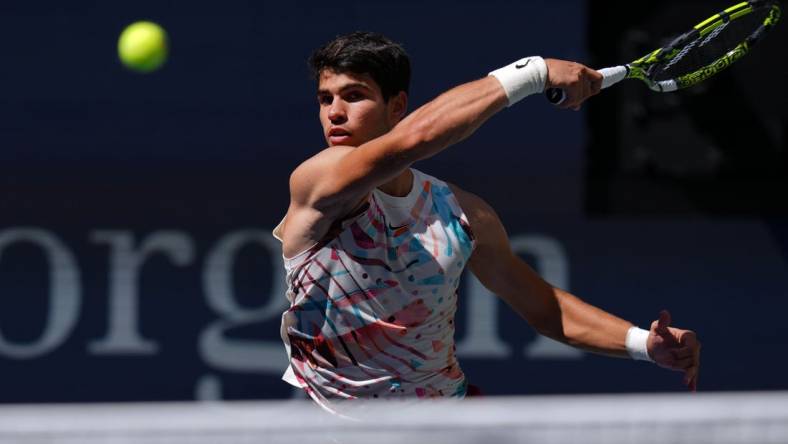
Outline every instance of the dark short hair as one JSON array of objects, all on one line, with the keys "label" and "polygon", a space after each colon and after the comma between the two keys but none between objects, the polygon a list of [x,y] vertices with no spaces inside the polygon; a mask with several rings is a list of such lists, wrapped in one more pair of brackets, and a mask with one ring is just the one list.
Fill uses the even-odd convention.
[{"label": "dark short hair", "polygon": [[379,86],[385,101],[403,91],[407,93],[409,89],[410,77],[410,63],[409,58],[402,46],[377,33],[360,31],[337,37],[313,52],[309,59],[309,63],[314,79],[318,82],[322,71],[328,70],[338,73],[368,74]]}]

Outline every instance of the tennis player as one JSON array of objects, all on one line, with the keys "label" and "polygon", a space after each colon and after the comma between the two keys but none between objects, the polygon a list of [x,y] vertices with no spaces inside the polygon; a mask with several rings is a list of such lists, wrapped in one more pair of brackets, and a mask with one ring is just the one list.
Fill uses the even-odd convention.
[{"label": "tennis player", "polygon": [[465,397],[470,387],[454,353],[454,320],[461,274],[467,266],[488,289],[499,296],[541,334],[590,352],[650,361],[685,374],[684,382],[695,391],[698,376],[700,344],[692,331],[670,327],[670,315],[663,311],[646,331],[545,282],[511,250],[506,231],[495,211],[480,197],[410,167],[415,162],[435,155],[468,137],[494,114],[547,87],[563,88],[568,95],[563,107],[578,109],[584,101],[600,91],[601,75],[578,63],[538,57],[526,57],[492,72],[488,76],[453,88],[407,115],[410,61],[402,47],[379,34],[358,32],[336,38],[314,52],[310,60],[318,85],[319,117],[328,146],[298,166],[290,177],[290,204],[285,218],[273,232],[283,243],[290,307],[282,316],[281,334],[291,361],[282,379],[302,389],[322,407],[336,412],[338,399]]}]

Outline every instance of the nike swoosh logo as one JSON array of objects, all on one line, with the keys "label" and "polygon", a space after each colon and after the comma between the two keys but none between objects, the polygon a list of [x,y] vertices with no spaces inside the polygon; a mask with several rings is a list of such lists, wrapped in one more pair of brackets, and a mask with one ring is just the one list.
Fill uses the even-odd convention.
[{"label": "nike swoosh logo", "polygon": [[398,230],[407,226],[409,224],[400,225],[402,226],[396,227],[392,226],[390,222],[388,225],[391,230],[394,231]]},{"label": "nike swoosh logo", "polygon": [[530,60],[531,59],[527,60],[523,63],[517,63],[515,66],[515,68],[519,69],[523,68],[529,64]]}]

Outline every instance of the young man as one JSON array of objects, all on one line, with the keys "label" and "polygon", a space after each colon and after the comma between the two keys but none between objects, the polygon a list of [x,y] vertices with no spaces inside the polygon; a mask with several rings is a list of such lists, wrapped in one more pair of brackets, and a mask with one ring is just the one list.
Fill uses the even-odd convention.
[{"label": "young man", "polygon": [[575,109],[601,89],[601,74],[574,62],[533,57],[521,59],[478,80],[453,88],[406,116],[410,65],[403,48],[380,35],[359,32],[337,38],[316,51],[309,60],[317,78],[320,119],[328,147],[300,164],[290,177],[291,200],[286,217],[273,233],[283,242],[290,307],[283,315],[281,333],[291,361],[283,379],[305,390],[312,399],[329,410],[336,410],[336,400],[361,398],[466,396],[468,386],[454,354],[454,320],[460,276],[466,265],[491,292],[500,296],[541,334],[585,350],[615,356],[652,360],[664,367],[685,372],[685,383],[694,391],[697,383],[700,345],[693,332],[669,327],[670,315],[664,311],[647,332],[546,283],[510,249],[506,231],[494,210],[481,198],[409,167],[415,162],[432,156],[469,136],[492,115],[531,94],[541,93],[547,87],[563,88],[568,96],[563,106]]}]

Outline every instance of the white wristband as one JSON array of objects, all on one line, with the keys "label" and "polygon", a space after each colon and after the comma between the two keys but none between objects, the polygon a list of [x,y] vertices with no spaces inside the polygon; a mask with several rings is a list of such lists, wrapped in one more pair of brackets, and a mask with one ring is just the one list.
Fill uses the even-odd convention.
[{"label": "white wristband", "polygon": [[629,329],[626,335],[625,344],[627,350],[629,354],[633,359],[654,362],[652,358],[649,355],[647,349],[647,340],[649,335],[649,331],[633,326],[629,328]]},{"label": "white wristband", "polygon": [[548,73],[546,64],[543,58],[536,56],[524,58],[504,67],[488,73],[495,77],[500,82],[504,89],[508,100],[508,106],[511,106],[529,95],[540,93],[544,91]]}]

